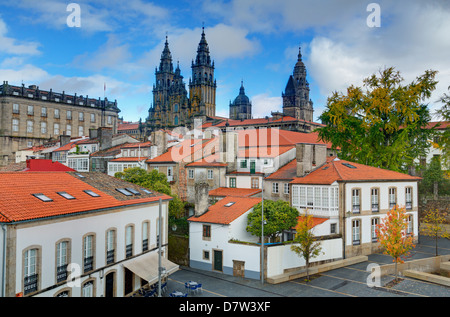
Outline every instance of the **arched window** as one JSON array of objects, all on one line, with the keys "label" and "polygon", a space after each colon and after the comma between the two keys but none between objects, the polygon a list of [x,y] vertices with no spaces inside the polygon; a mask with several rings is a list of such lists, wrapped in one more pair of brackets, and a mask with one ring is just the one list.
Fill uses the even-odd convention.
[{"label": "arched window", "polygon": [[177,114],[174,118],[174,125],[178,125],[179,119],[178,121],[178,117]]}]

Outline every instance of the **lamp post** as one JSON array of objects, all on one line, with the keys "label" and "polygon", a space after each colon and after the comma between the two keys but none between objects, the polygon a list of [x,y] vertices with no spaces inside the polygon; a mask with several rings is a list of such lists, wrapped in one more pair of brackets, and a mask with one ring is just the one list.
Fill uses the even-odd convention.
[{"label": "lamp post", "polygon": [[263,171],[262,182],[262,191],[261,210],[261,283],[264,284],[264,223],[265,225],[264,216],[264,179],[265,175]]},{"label": "lamp post", "polygon": [[158,249],[158,297],[161,297],[161,273],[162,269],[161,264],[161,241],[162,237],[161,230],[162,224],[161,226],[162,206],[162,201],[160,197],[159,199],[159,226],[158,230],[159,230]]}]

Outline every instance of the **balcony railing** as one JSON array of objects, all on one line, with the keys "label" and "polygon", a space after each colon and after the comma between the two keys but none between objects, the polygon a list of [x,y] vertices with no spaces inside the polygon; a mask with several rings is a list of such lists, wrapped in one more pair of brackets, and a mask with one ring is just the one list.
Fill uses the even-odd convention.
[{"label": "balcony railing", "polygon": [[88,272],[92,270],[93,270],[93,256],[88,257],[84,258],[84,272]]},{"label": "balcony railing", "polygon": [[58,267],[57,268],[57,282],[61,282],[67,280],[67,264],[63,265],[62,265]]},{"label": "balcony railing", "polygon": [[378,203],[373,203],[372,202],[371,207],[372,212],[377,212],[379,211],[379,207]]},{"label": "balcony railing", "polygon": [[37,291],[38,280],[38,276],[37,274],[33,274],[33,275],[26,276],[24,279],[24,294],[26,294]]},{"label": "balcony railing", "polygon": [[115,250],[111,250],[107,251],[107,264],[113,263],[115,258]]}]

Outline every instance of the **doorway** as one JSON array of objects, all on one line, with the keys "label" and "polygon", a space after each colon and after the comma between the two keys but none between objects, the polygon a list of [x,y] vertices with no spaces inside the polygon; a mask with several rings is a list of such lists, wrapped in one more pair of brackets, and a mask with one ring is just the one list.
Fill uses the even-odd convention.
[{"label": "doorway", "polygon": [[115,297],[115,272],[110,272],[112,273],[108,273],[105,277],[105,297]]},{"label": "doorway", "polygon": [[214,250],[213,253],[213,270],[222,272],[223,270],[223,251],[221,250]]}]

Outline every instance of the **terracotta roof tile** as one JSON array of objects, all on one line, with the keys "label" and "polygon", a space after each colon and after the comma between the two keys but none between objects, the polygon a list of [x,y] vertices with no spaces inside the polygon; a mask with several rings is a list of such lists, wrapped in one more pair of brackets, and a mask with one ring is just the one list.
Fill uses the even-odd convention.
[{"label": "terracotta roof tile", "polygon": [[291,180],[296,177],[297,167],[297,163],[296,159],[294,159],[289,162],[267,177],[264,179],[271,180],[283,180],[281,179],[287,180]]},{"label": "terracotta roof tile", "polygon": [[[102,173],[49,172],[38,172],[30,173],[14,172],[8,173],[0,173],[0,219],[10,222],[39,219],[50,217],[68,215],[83,212],[88,212],[108,208],[112,208],[156,201],[161,197],[164,201],[172,197],[157,193],[149,194],[142,192],[141,196],[125,196],[116,191],[117,186],[139,188],[135,185],[114,178]],[[53,201],[43,202],[32,194],[44,194]],[[69,200],[62,197],[56,192],[66,192],[76,198]],[[85,193],[84,190],[91,190],[101,197],[93,197]],[[75,175],[85,175],[84,179]]]},{"label": "terracotta roof tile", "polygon": [[[189,218],[188,221],[195,222],[213,223],[220,224],[229,224],[236,219],[252,208],[261,201],[261,198],[253,198],[245,197],[247,198],[228,196],[219,201],[215,204],[209,207],[208,211],[200,216],[196,217],[194,216]],[[228,207],[226,205],[230,203],[234,203]]]},{"label": "terracotta roof tile", "polygon": [[183,141],[178,144],[171,147],[164,153],[152,159],[146,160],[146,163],[175,163],[183,161],[184,162],[192,162],[195,158],[196,154],[203,158],[203,153],[199,153],[199,151],[203,151],[206,147],[213,146],[218,139],[189,139]]},{"label": "terracotta roof tile", "polygon": [[402,173],[374,167],[347,161],[334,159],[332,160],[328,160],[327,163],[303,177],[295,177],[291,184],[331,184],[336,181],[391,181],[404,180],[417,181],[421,179],[420,177],[412,176]]},{"label": "terracotta roof tile", "polygon": [[273,158],[278,156],[286,152],[295,148],[295,146],[273,146],[269,147],[262,146],[258,147],[251,147],[243,149],[238,150],[238,158],[243,158],[241,157],[250,158]]},{"label": "terracotta roof tile", "polygon": [[218,187],[220,188],[213,189],[209,191],[209,196],[214,196],[223,197],[227,196],[244,197],[248,197],[261,193],[261,189],[242,188],[238,188]]}]

